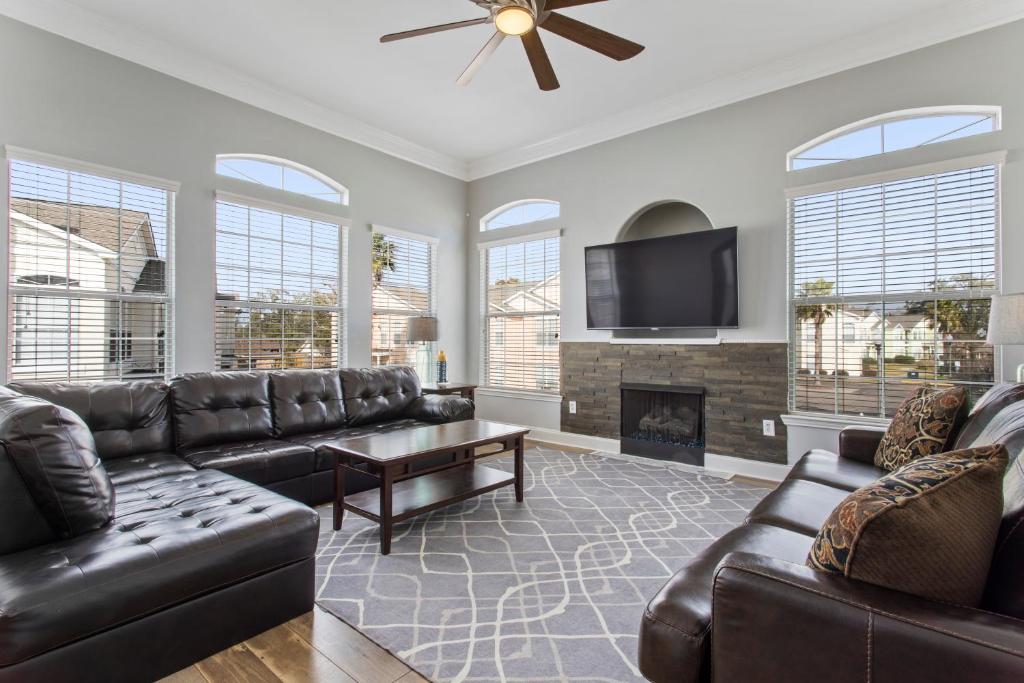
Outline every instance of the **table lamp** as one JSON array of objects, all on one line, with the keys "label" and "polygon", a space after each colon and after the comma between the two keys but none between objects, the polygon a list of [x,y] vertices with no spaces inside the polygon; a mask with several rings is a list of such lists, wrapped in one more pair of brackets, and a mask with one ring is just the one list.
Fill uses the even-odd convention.
[{"label": "table lamp", "polygon": [[434,381],[434,367],[432,355],[429,343],[437,342],[439,338],[438,329],[438,318],[430,316],[417,316],[408,318],[407,325],[407,335],[409,342],[418,344],[416,355],[416,373],[427,383]]},{"label": "table lamp", "polygon": [[[1024,293],[992,297],[992,301],[987,342],[994,346],[1005,346],[1024,345]],[[1017,382],[1024,382],[1024,364],[1017,367]]]}]

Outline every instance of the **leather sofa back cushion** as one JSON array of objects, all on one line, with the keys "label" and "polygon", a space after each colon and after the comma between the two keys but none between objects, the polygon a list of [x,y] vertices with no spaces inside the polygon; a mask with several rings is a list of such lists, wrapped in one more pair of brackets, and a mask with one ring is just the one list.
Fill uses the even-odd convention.
[{"label": "leather sofa back cushion", "polygon": [[270,388],[274,417],[275,435],[279,437],[321,431],[343,427],[346,419],[340,376],[338,370],[288,370],[271,373]]},{"label": "leather sofa back cushion", "polygon": [[877,450],[874,461],[875,466],[891,471],[901,468],[916,458],[948,451],[967,417],[967,392],[962,386],[940,391],[935,391],[923,386],[903,403],[897,411]]},{"label": "leather sofa back cushion", "polygon": [[356,426],[395,419],[402,417],[412,402],[421,395],[421,387],[418,377],[412,368],[401,366],[391,366],[371,369],[345,369],[340,372],[349,426]]},{"label": "leather sofa back cushion", "polygon": [[178,450],[222,443],[270,438],[274,435],[269,392],[269,374],[260,372],[218,372],[186,374],[171,380],[172,403],[175,423],[176,445]]},{"label": "leather sofa back cushion", "polygon": [[[95,443],[88,428],[78,415],[70,410],[35,397],[21,395],[5,389],[0,395],[0,437],[10,461],[54,534],[61,539],[71,538],[106,526],[114,518],[114,492],[110,480],[97,455]],[[3,524],[19,524],[20,520],[3,519]]]},{"label": "leather sofa back cushion", "polygon": [[918,458],[908,465],[850,494],[831,514],[816,537],[807,561],[809,567],[938,601],[974,607],[981,604],[1002,515],[1002,481],[1007,462],[1007,451],[1001,444]]},{"label": "leather sofa back cushion", "polygon": [[14,383],[10,385],[16,391],[38,397],[71,410],[83,419],[92,432],[100,458],[106,460],[156,452],[169,452],[173,450],[173,429],[170,417],[169,388],[164,382],[138,381],[125,383],[78,384],[56,383]]}]

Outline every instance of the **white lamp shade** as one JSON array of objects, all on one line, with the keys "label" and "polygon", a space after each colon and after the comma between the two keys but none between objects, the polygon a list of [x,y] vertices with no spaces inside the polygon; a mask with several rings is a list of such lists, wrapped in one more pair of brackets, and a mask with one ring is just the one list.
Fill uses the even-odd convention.
[{"label": "white lamp shade", "polygon": [[992,301],[988,333],[988,343],[994,345],[1024,345],[1024,293],[1001,296],[993,296]]}]

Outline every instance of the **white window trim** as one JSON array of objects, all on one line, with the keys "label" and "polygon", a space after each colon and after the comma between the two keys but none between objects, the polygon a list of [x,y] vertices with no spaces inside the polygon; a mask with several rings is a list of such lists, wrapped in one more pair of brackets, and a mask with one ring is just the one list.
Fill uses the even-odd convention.
[{"label": "white window trim", "polygon": [[[491,232],[508,230],[520,228],[537,223],[546,223],[550,221],[559,221],[561,218],[561,203],[555,200],[540,198],[528,198],[514,201],[501,206],[487,213],[480,221],[480,228],[479,232],[485,234]],[[499,215],[514,208],[529,204],[545,204],[559,206],[559,216],[539,221],[532,221],[525,223],[494,228],[488,228],[488,223]]]},{"label": "white window trim", "polygon": [[305,194],[279,188],[268,187],[258,183],[252,182],[251,184],[296,196],[301,197],[334,206],[349,206],[350,192],[348,188],[320,171],[296,162],[287,159],[261,154],[232,153],[216,155],[215,167],[217,162],[235,160],[254,160],[289,168],[319,180],[339,193],[340,201],[336,202]]},{"label": "white window trim", "polygon": [[291,215],[317,221],[334,223],[347,228],[351,228],[351,220],[343,215],[310,210],[302,207],[273,201],[233,192],[218,190],[214,192],[215,202],[222,202]]},{"label": "white window trim", "polygon": [[[521,398],[528,397],[555,397],[561,401],[561,389],[557,392],[551,392],[490,386],[486,383],[488,379],[488,348],[489,342],[487,334],[488,305],[487,298],[487,252],[491,248],[555,238],[559,239],[559,254],[561,259],[561,249],[562,229],[525,233],[514,237],[480,241],[477,245],[479,253],[480,307],[480,314],[479,377],[482,384],[480,389],[498,395]],[[558,219],[523,225],[546,225]],[[559,321],[561,326],[561,308],[559,308]],[[561,275],[561,262],[558,270]],[[559,347],[562,340],[560,334]],[[513,226],[519,228],[524,226]]]},{"label": "white window trim", "polygon": [[[91,298],[149,303],[163,303],[166,307],[166,334],[164,340],[164,376],[169,379],[176,374],[176,209],[176,200],[182,183],[174,181],[62,156],[9,145],[3,147],[5,167],[0,184],[0,212],[3,216],[5,229],[0,230],[0,251],[8,255],[0,271],[0,298],[10,303],[24,288],[10,286],[10,161],[19,161],[53,167],[64,170],[100,176],[113,180],[147,186],[167,192],[167,233],[165,277],[166,293],[165,297],[86,291],[82,290],[75,292]],[[10,327],[11,314],[3,315],[0,327],[5,336],[1,345],[4,357],[0,367],[0,383],[6,383],[9,379],[13,361],[14,334]]]},{"label": "white window trim", "polygon": [[[841,136],[878,125],[914,119],[948,115],[987,115],[993,117],[994,133],[1002,130],[1002,107],[987,105],[945,105],[902,110],[875,115],[837,128],[823,134],[803,144],[787,153],[785,161],[787,173],[798,173],[820,167],[813,167],[806,169],[793,169],[793,161],[810,149]],[[859,159],[875,157],[902,150],[894,150],[856,158]],[[989,133],[980,133],[976,135],[983,135]],[[844,163],[842,160],[834,163]]]},{"label": "white window trim", "polygon": [[371,233],[375,233],[387,235],[429,243],[437,246],[440,242],[440,238],[412,231],[406,230],[375,224],[371,224]]}]

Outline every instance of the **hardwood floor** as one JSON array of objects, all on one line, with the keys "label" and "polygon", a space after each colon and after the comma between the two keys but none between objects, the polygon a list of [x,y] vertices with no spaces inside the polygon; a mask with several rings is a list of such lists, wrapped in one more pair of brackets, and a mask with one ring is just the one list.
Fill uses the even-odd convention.
[{"label": "hardwood floor", "polygon": [[164,679],[159,683],[421,683],[427,680],[407,667],[404,663],[334,616],[316,607],[313,611],[217,654]]}]

